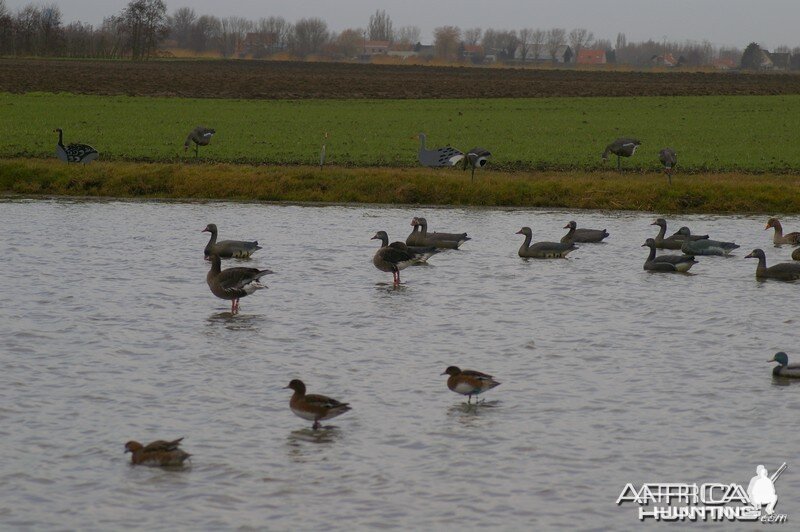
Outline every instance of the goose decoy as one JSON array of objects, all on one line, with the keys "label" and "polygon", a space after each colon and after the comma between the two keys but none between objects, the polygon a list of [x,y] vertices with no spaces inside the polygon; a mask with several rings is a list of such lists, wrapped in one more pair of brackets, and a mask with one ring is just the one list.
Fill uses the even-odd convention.
[{"label": "goose decoy", "polygon": [[706,239],[690,240],[691,233],[688,227],[682,227],[678,232],[684,237],[681,250],[684,254],[704,256],[712,255],[719,256],[727,256],[734,250],[739,248],[740,246],[732,242],[725,242],[712,240],[707,238]]},{"label": "goose decoy", "polygon": [[414,228],[412,232],[406,239],[406,244],[412,246],[430,246],[447,249],[457,249],[465,242],[472,239],[465,233],[440,233],[438,232],[428,233],[427,228],[427,220],[423,217],[414,217],[410,223]]},{"label": "goose decoy", "polygon": [[532,235],[532,230],[528,227],[523,227],[515,234],[521,234],[526,237],[518,252],[519,256],[525,258],[565,258],[567,254],[574,250],[579,249],[571,242],[538,242],[531,245]]},{"label": "goose decoy", "polygon": [[800,245],[800,232],[792,232],[784,235],[781,223],[778,218],[772,217],[768,221],[765,227],[765,231],[771,228],[774,228],[773,244],[778,245],[785,244],[796,245]]},{"label": "goose decoy", "polygon": [[[679,231],[667,238],[663,238],[666,232],[667,223],[664,218],[658,218],[650,225],[657,225],[660,229],[654,240],[655,242],[656,248],[661,249],[680,250],[682,246],[684,238],[684,235]],[[709,235],[690,235],[689,239],[694,240],[707,239]]]},{"label": "goose decoy", "polygon": [[772,359],[768,360],[768,362],[776,362],[779,364],[773,368],[772,375],[777,377],[800,378],[800,364],[795,364],[789,365],[788,360],[788,355],[784,352],[777,352]]},{"label": "goose decoy", "polygon": [[131,462],[133,465],[168,466],[179,466],[192,455],[179,448],[182,438],[171,441],[167,441],[159,440],[152,442],[145,446],[136,441],[130,441],[125,444],[125,453],[131,452]]},{"label": "goose decoy", "polygon": [[462,152],[450,146],[431,150],[426,149],[426,135],[420,132],[418,136],[420,142],[420,146],[418,152],[418,160],[421,165],[429,167],[441,167],[454,166],[460,162],[464,157]]},{"label": "goose decoy", "polygon": [[431,248],[425,248],[429,250],[425,252],[413,251],[411,247],[401,242],[395,242],[388,245],[388,236],[385,231],[379,231],[370,239],[376,239],[381,240],[381,246],[376,252],[373,257],[373,263],[376,268],[385,272],[391,272],[393,275],[393,284],[396,286],[400,284],[400,278],[399,271],[411,265],[426,261],[428,257],[434,253],[435,249],[430,253]]},{"label": "goose decoy", "polygon": [[501,384],[501,383],[495,380],[493,376],[480,372],[468,369],[462,370],[455,366],[450,366],[440,375],[449,375],[447,382],[448,388],[453,392],[468,396],[468,404],[471,403],[472,394],[476,396]]},{"label": "goose decoy", "polygon": [[57,132],[59,136],[56,148],[56,156],[62,161],[69,163],[87,163],[93,161],[98,158],[99,152],[90,145],[74,143],[64,146],[63,141],[63,129],[57,128],[52,131]]},{"label": "goose decoy", "polygon": [[763,249],[754,249],[751,253],[745,256],[745,258],[758,258],[758,264],[756,270],[756,279],[770,278],[785,281],[791,281],[800,279],[800,263],[779,263],[769,267],[766,266],[766,257]]},{"label": "goose decoy", "polygon": [[791,256],[793,260],[800,261],[800,246],[793,251]]},{"label": "goose decoy", "polygon": [[383,248],[389,246],[401,251],[407,252],[415,256],[414,259],[414,264],[418,264],[425,263],[432,256],[440,251],[439,249],[433,246],[409,246],[403,242],[397,241],[390,243],[389,242],[388,234],[384,231],[379,231],[371,238],[381,240]]},{"label": "goose decoy", "polygon": [[268,269],[260,270],[256,268],[236,267],[221,270],[221,261],[218,255],[210,255],[209,259],[213,264],[207,275],[207,283],[212,293],[219,298],[232,301],[231,313],[236,314],[239,309],[239,299],[251,294],[260,289],[268,287],[260,283],[260,278],[274,272]]},{"label": "goose decoy", "polygon": [[674,168],[677,163],[677,155],[675,151],[671,148],[667,147],[660,150],[659,155],[659,159],[664,168],[664,170],[669,180],[670,185],[671,183],[671,178]]},{"label": "goose decoy", "polygon": [[306,394],[306,386],[301,380],[293,379],[285,389],[292,389],[294,392],[290,400],[290,407],[293,413],[302,419],[314,421],[312,429],[316,430],[320,428],[320,421],[336,417],[352,409],[348,403],[342,403],[334,399],[325,396],[312,394]]},{"label": "goose decoy", "polygon": [[216,224],[209,224],[200,232],[209,232],[211,235],[210,239],[204,250],[204,255],[207,260],[212,255],[216,255],[222,259],[235,258],[248,258],[256,251],[263,248],[259,246],[257,241],[244,241],[226,240],[217,242],[217,238],[218,230]]},{"label": "goose decoy", "polygon": [[207,146],[210,142],[212,137],[215,133],[215,129],[209,128],[202,126],[197,126],[189,133],[184,143],[184,151],[188,150],[191,142],[194,142],[195,146],[195,154],[198,158],[199,150],[199,146]]},{"label": "goose decoy", "polygon": [[630,157],[634,155],[636,150],[641,144],[639,140],[631,138],[619,138],[607,146],[601,156],[603,161],[607,161],[609,152],[617,156],[618,168],[621,172],[621,157]]},{"label": "goose decoy", "polygon": [[463,160],[463,168],[465,171],[468,167],[472,167],[471,181],[474,181],[474,173],[476,168],[482,168],[488,161],[491,154],[487,149],[479,147],[474,147],[467,152]]},{"label": "goose decoy", "polygon": [[560,238],[562,243],[568,243],[572,242],[583,243],[595,243],[600,242],[609,235],[606,229],[601,230],[593,229],[584,229],[586,228],[577,229],[577,225],[575,221],[571,221],[563,227],[570,230],[568,232],[564,237]]},{"label": "goose decoy", "polygon": [[649,247],[650,251],[649,255],[644,264],[643,269],[647,271],[662,272],[677,272],[684,273],[689,271],[693,265],[697,263],[693,256],[689,255],[661,255],[656,257],[656,244],[654,239],[648,238],[642,247]]}]

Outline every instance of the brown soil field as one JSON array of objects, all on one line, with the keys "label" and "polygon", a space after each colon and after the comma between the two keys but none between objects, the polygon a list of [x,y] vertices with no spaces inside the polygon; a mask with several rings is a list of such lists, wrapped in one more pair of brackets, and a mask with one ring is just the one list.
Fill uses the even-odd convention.
[{"label": "brown soil field", "polygon": [[35,92],[66,92],[82,94],[263,99],[456,98],[500,98],[624,96],[733,95],[771,95],[800,94],[800,74],[673,72],[634,72],[543,69],[454,67],[277,61],[213,60],[156,60],[143,62],[84,60],[0,59],[0,91],[16,93]]}]

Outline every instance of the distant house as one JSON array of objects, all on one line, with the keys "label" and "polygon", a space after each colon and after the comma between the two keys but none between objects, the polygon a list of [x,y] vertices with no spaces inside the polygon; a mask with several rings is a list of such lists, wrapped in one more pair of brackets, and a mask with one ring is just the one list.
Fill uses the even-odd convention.
[{"label": "distant house", "polygon": [[414,51],[416,52],[418,56],[430,59],[435,56],[435,47],[432,45],[424,45],[418,42],[414,47]]},{"label": "distant house", "polygon": [[730,70],[736,68],[736,63],[734,59],[730,58],[718,58],[712,61],[712,65],[715,69],[720,70]]},{"label": "distant house", "polygon": [[364,49],[363,54],[367,56],[383,55],[387,55],[389,50],[389,41],[374,41],[368,40],[364,42]]},{"label": "distant house", "polygon": [[577,55],[576,64],[607,64],[606,52],[602,49],[580,49]]},{"label": "distant house", "polygon": [[791,54],[787,52],[773,53],[766,52],[772,63],[772,70],[789,70],[791,66]]},{"label": "distant house", "polygon": [[768,70],[773,68],[773,64],[772,60],[768,51],[762,49],[760,52],[760,56],[759,67],[764,70]]},{"label": "distant house", "polygon": [[466,44],[462,46],[461,55],[462,59],[471,61],[476,62],[480,62],[484,55],[484,51],[482,46],[478,45],[470,45]]},{"label": "distant house", "polygon": [[665,54],[655,55],[651,57],[651,64],[658,66],[671,67],[675,67],[679,63],[670,52]]},{"label": "distant house", "polygon": [[388,56],[397,57],[404,59],[418,55],[414,49],[414,45],[410,43],[394,43],[389,46],[387,54]]}]

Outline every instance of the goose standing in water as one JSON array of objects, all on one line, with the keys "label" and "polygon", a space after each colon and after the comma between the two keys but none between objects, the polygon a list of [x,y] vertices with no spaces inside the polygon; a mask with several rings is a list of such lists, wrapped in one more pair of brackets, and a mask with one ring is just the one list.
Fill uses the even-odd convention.
[{"label": "goose standing in water", "polygon": [[476,395],[476,404],[478,395],[501,384],[501,383],[495,380],[493,376],[478,371],[466,369],[464,370],[454,366],[450,366],[440,375],[449,375],[447,382],[448,388],[453,392],[468,396],[468,404],[470,404],[472,395]]},{"label": "goose standing in water", "polygon": [[212,255],[208,258],[213,264],[207,275],[207,283],[212,293],[219,298],[231,301],[231,313],[236,314],[239,310],[239,299],[251,294],[260,289],[268,288],[259,281],[265,275],[275,273],[268,269],[260,270],[256,268],[236,267],[221,270],[221,261],[218,255]]},{"label": "goose standing in water", "polygon": [[466,232],[462,233],[442,233],[438,232],[428,233],[427,228],[427,220],[423,217],[414,217],[411,222],[413,229],[411,234],[406,238],[406,244],[412,246],[430,246],[447,249],[458,249],[462,244],[470,239]]},{"label": "goose standing in water", "polygon": [[800,279],[800,263],[779,263],[769,267],[766,266],[766,258],[763,250],[758,248],[753,250],[750,254],[746,255],[745,258],[758,258],[758,264],[756,270],[756,279],[764,279],[768,278],[785,281],[792,281]]},{"label": "goose standing in water", "polygon": [[583,243],[596,243],[600,242],[605,238],[609,236],[608,230],[587,229],[585,228],[577,229],[577,225],[575,221],[571,221],[563,227],[570,230],[565,236],[561,238],[561,243],[568,243],[572,242]]},{"label": "goose standing in water", "polygon": [[690,239],[691,234],[688,227],[681,227],[678,233],[684,237],[681,250],[684,254],[706,256],[712,255],[719,256],[727,256],[734,250],[739,248],[740,246],[732,242],[725,242],[712,240],[707,238],[694,240]]},{"label": "goose standing in water", "polygon": [[644,264],[643,269],[647,271],[662,272],[677,272],[684,273],[689,271],[693,265],[697,263],[693,256],[689,255],[664,255],[656,256],[656,244],[654,239],[648,238],[642,247],[650,247],[649,255]]},{"label": "goose standing in water", "polygon": [[604,162],[608,159],[608,154],[612,153],[617,156],[618,168],[621,172],[621,157],[630,157],[634,155],[636,150],[641,144],[639,140],[631,138],[619,138],[607,146],[601,156]]},{"label": "goose standing in water", "polygon": [[390,243],[389,242],[388,234],[384,231],[376,231],[378,232],[371,238],[381,240],[381,247],[391,247],[408,253],[415,256],[414,259],[414,264],[419,264],[426,263],[428,258],[439,252],[440,250],[433,246],[409,246],[403,242],[397,241]]},{"label": "goose standing in water", "polygon": [[222,259],[235,258],[248,258],[256,251],[263,248],[259,246],[257,241],[244,241],[226,240],[217,242],[217,238],[218,230],[216,224],[209,224],[200,232],[209,232],[211,235],[210,239],[204,250],[204,255],[207,260],[210,255],[216,255]]},{"label": "goose standing in water", "polygon": [[209,128],[202,126],[197,126],[189,133],[184,143],[184,151],[188,150],[192,141],[195,145],[195,154],[197,158],[199,154],[199,146],[207,146],[210,142],[212,137],[215,133],[215,129]]},{"label": "goose standing in water", "polygon": [[668,177],[671,186],[671,177],[675,167],[677,163],[677,155],[675,151],[671,148],[667,147],[660,150],[659,155],[659,159],[664,168],[665,173]]},{"label": "goose standing in water", "polygon": [[475,168],[482,168],[488,161],[491,154],[487,149],[479,147],[474,147],[468,151],[463,160],[463,167],[465,171],[468,167],[472,167],[471,181],[474,181]]},{"label": "goose standing in water", "polygon": [[[654,240],[656,248],[661,249],[680,250],[683,244],[684,236],[680,230],[667,238],[663,238],[666,232],[667,223],[664,218],[658,218],[650,225],[657,225],[660,229]],[[688,237],[692,240],[708,239],[708,235],[691,235]]]},{"label": "goose standing in water", "polygon": [[518,255],[523,258],[541,258],[545,259],[556,258],[565,258],[567,254],[574,250],[579,249],[571,242],[538,242],[531,245],[532,235],[532,230],[528,227],[523,227],[515,234],[521,234],[525,236],[525,239],[518,251]]},{"label": "goose standing in water", "polygon": [[788,359],[788,355],[784,352],[777,352],[772,359],[768,360],[768,362],[776,362],[779,364],[773,368],[772,375],[777,377],[800,378],[800,364],[789,364]]},{"label": "goose standing in water", "polygon": [[293,379],[286,388],[295,391],[290,400],[290,408],[295,415],[304,419],[313,421],[312,429],[316,430],[320,428],[320,421],[336,417],[352,409],[348,403],[342,403],[334,399],[325,396],[313,394],[306,394],[306,386],[300,379]]},{"label": "goose standing in water", "polygon": [[796,245],[800,245],[800,232],[792,232],[784,235],[781,223],[778,218],[772,217],[768,221],[765,227],[765,231],[771,228],[774,228],[773,244],[778,245],[785,244]]},{"label": "goose standing in water", "polygon": [[423,132],[418,134],[420,145],[418,152],[418,160],[421,165],[429,167],[441,167],[454,166],[464,159],[464,154],[460,151],[450,146],[430,150],[426,149],[426,136]]},{"label": "goose standing in water", "polygon": [[85,144],[73,143],[66,146],[63,143],[63,130],[57,127],[53,132],[57,132],[59,136],[56,148],[56,156],[62,161],[69,163],[87,163],[96,160],[99,156],[99,152],[91,146]]},{"label": "goose standing in water", "polygon": [[173,441],[168,441],[158,440],[145,445],[133,440],[126,443],[125,448],[125,453],[131,452],[131,463],[134,465],[145,465],[166,467],[173,466],[181,466],[191,455],[179,448],[182,437]]},{"label": "goose standing in water", "polygon": [[425,248],[427,251],[415,251],[409,246],[401,242],[388,243],[388,234],[384,231],[378,231],[371,239],[376,239],[381,241],[381,246],[376,252],[373,257],[373,263],[375,267],[381,271],[393,273],[393,284],[397,287],[400,283],[400,278],[399,271],[414,264],[418,264],[427,260],[436,250],[432,248]]}]

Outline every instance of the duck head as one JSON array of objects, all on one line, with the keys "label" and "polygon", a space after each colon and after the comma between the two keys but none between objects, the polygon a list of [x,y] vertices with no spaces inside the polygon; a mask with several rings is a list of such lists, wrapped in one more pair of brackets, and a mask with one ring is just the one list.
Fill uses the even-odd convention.
[{"label": "duck head", "polygon": [[459,375],[461,372],[460,368],[459,368],[455,366],[449,366],[441,375],[448,375],[452,376]]},{"label": "duck head", "polygon": [[675,233],[678,234],[685,236],[691,236],[691,233],[689,228],[685,226],[683,226]]},{"label": "duck head", "polygon": [[784,352],[780,351],[782,352],[777,352],[772,359],[768,360],[768,362],[776,362],[781,366],[787,366],[788,364],[788,355]]},{"label": "duck head", "polygon": [[765,254],[763,250],[758,248],[757,248],[743,258],[754,258],[765,259]]},{"label": "duck head", "polygon": [[128,452],[133,453],[138,451],[144,448],[142,444],[136,441],[130,441],[125,444],[125,454],[130,453]]},{"label": "duck head", "polygon": [[577,225],[575,221],[571,221],[566,225],[565,224],[564,229],[574,229],[578,226]]},{"label": "duck head", "polygon": [[284,389],[291,389],[300,394],[304,395],[306,391],[306,386],[301,380],[297,379],[293,379]]},{"label": "duck head", "polygon": [[649,247],[654,248],[655,246],[655,240],[652,238],[647,238],[645,242],[641,247]]}]

